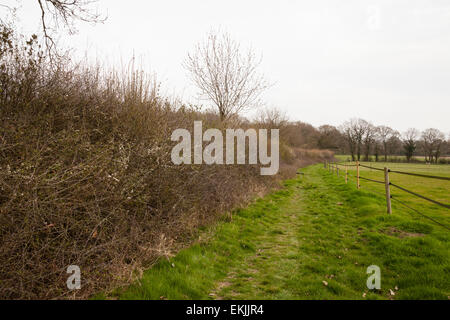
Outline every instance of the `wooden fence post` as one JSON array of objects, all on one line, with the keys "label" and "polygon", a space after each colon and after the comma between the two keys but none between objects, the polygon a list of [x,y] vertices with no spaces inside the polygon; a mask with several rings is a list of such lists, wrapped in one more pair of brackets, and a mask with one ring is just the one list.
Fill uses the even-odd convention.
[{"label": "wooden fence post", "polygon": [[348,184],[348,173],[347,164],[345,167],[345,183]]},{"label": "wooden fence post", "polygon": [[359,191],[360,187],[360,170],[359,161],[356,162],[357,172],[357,188]]},{"label": "wooden fence post", "polygon": [[337,166],[336,168],[337,172],[337,176],[339,177],[339,167]]},{"label": "wooden fence post", "polygon": [[327,167],[327,162],[325,159],[324,164],[324,169],[328,168]]},{"label": "wooden fence post", "polygon": [[387,209],[387,213],[390,214],[392,213],[391,200],[390,189],[389,174],[389,170],[386,166],[384,169],[385,177],[385,183],[386,195]]}]

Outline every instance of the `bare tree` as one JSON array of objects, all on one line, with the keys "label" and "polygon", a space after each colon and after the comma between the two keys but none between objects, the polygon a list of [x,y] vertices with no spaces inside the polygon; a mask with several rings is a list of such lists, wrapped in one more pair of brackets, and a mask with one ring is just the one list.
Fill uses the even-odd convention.
[{"label": "bare tree", "polygon": [[417,137],[419,136],[419,132],[417,129],[411,128],[410,127],[403,135],[403,146],[408,163],[409,162],[410,162],[412,158],[417,147]]},{"label": "bare tree", "polygon": [[231,38],[229,34],[225,33],[219,34],[211,32],[208,36],[206,41],[197,45],[194,52],[189,54],[184,64],[185,69],[189,72],[193,82],[199,89],[202,97],[213,102],[217,108],[222,122],[232,115],[250,108],[256,107],[261,105],[261,93],[269,87],[263,76],[257,72],[261,59],[257,57],[251,49],[244,52],[241,49],[239,44]]},{"label": "bare tree", "polygon": [[383,125],[378,127],[378,136],[383,147],[384,157],[384,161],[387,162],[388,148],[388,144],[391,138],[400,134],[388,126]]},{"label": "bare tree", "polygon": [[361,160],[361,156],[363,141],[366,132],[369,125],[369,123],[362,119],[352,119],[347,121],[341,126],[341,130],[349,146],[350,152],[352,156],[352,160],[355,161],[355,157],[359,161]]},{"label": "bare tree", "polygon": [[381,144],[380,141],[379,136],[376,136],[374,140],[374,149],[375,161],[377,162],[379,161],[379,157],[381,148]]},{"label": "bare tree", "polygon": [[335,127],[331,125],[323,125],[318,128],[318,132],[319,132],[317,140],[317,144],[320,149],[338,149],[340,143],[339,139],[341,138],[341,134],[336,127]]},{"label": "bare tree", "polygon": [[426,159],[426,161],[433,162],[433,158],[435,159],[435,163],[437,163],[439,158],[441,154],[441,147],[445,139],[445,135],[437,129],[431,128],[424,131],[421,136]]},{"label": "bare tree", "polygon": [[394,135],[388,139],[386,146],[387,148],[387,154],[401,154],[402,152],[402,145],[401,134],[397,131],[395,131],[395,135]]},{"label": "bare tree", "polygon": [[317,129],[311,125],[300,121],[294,122],[288,122],[284,127],[280,134],[285,141],[290,145],[294,147],[305,148],[317,148],[318,134],[319,134]]},{"label": "bare tree", "polygon": [[287,113],[276,108],[266,108],[261,110],[260,110],[255,120],[261,127],[266,128],[279,129],[286,126],[288,123],[288,118]]},{"label": "bare tree", "polygon": [[357,144],[356,152],[357,156],[357,160],[360,161],[361,159],[362,146],[363,144],[363,139],[369,125],[369,124],[366,120],[360,119],[354,119],[350,122],[352,122],[352,129],[354,133]]},{"label": "bare tree", "polygon": [[356,146],[357,144],[356,138],[354,133],[352,121],[346,121],[340,128],[346,142],[347,142],[349,149],[351,155],[352,161],[355,161]]},{"label": "bare tree", "polygon": [[375,139],[377,132],[377,127],[376,127],[370,123],[366,123],[363,141],[364,145],[364,159],[365,161],[369,161],[369,157],[372,145],[375,143]]}]

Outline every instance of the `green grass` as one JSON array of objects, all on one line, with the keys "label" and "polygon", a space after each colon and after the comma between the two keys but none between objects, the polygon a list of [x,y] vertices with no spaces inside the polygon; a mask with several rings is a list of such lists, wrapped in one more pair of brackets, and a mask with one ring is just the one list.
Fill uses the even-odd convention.
[{"label": "green grass", "polygon": [[[390,173],[390,182],[409,190],[445,204],[450,204],[450,199],[449,195],[450,187],[450,181],[441,180],[418,177],[394,173]],[[422,213],[450,227],[450,210],[436,205],[420,198],[400,190],[391,186],[391,195],[395,198],[417,209]],[[372,163],[360,162],[364,165],[376,168],[382,168],[386,167],[392,170],[397,171],[416,173],[435,176],[450,177],[450,165],[435,165],[417,164],[395,163]],[[384,181],[384,172],[361,167],[360,174],[363,177],[379,181]],[[363,189],[374,192],[385,193],[385,185],[379,184],[360,179],[360,184]],[[354,167],[348,167],[353,169],[348,172],[356,177],[356,172]],[[356,185],[356,182],[353,177],[350,182]],[[398,204],[394,202],[395,209],[398,209]]]},{"label": "green grass", "polygon": [[[450,294],[449,235],[447,230],[417,216],[410,215],[406,209],[394,206],[394,214],[387,215],[384,198],[367,190],[357,191],[353,183],[346,185],[342,177],[336,177],[318,165],[301,170],[306,173],[293,180],[286,181],[283,189],[256,201],[247,208],[236,211],[231,223],[221,222],[199,234],[202,239],[169,260],[164,259],[145,272],[141,280],[126,288],[117,289],[109,298],[132,299],[447,299]],[[381,290],[371,291],[366,288],[367,268],[371,265],[378,265],[381,269]],[[390,295],[390,288],[395,292],[395,296]]]}]

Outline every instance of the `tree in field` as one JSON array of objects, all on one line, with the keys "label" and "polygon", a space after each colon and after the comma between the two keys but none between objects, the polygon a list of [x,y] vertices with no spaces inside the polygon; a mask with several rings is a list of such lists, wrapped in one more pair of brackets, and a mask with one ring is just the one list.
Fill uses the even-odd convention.
[{"label": "tree in field", "polygon": [[387,147],[388,151],[387,150],[388,155],[394,155],[394,154],[398,155],[403,154],[403,146],[402,135],[398,132],[396,130],[396,134],[394,136],[390,137],[387,143]]},{"label": "tree in field", "polygon": [[408,163],[411,160],[417,147],[417,137],[419,136],[419,132],[417,129],[411,128],[410,127],[403,135],[403,146],[405,153],[406,158]]},{"label": "tree in field", "polygon": [[425,155],[425,159],[431,163],[432,163],[434,158],[435,163],[438,163],[438,160],[441,154],[441,148],[443,143],[445,139],[445,135],[437,129],[429,128],[424,131],[421,136]]},{"label": "tree in field", "polygon": [[369,127],[369,123],[365,120],[361,119],[357,119],[353,121],[353,130],[356,138],[357,144],[357,158],[359,162],[361,159],[361,155],[363,143],[363,139],[367,129]]},{"label": "tree in field", "polygon": [[369,157],[372,145],[375,143],[375,140],[377,132],[377,127],[376,127],[370,123],[367,123],[365,129],[363,141],[364,145],[364,159],[365,161],[369,161]]},{"label": "tree in field", "polygon": [[[442,146],[442,154],[448,156],[450,156],[450,134],[449,134],[447,139],[444,142]],[[447,164],[448,162],[449,158],[448,160],[447,158]]]},{"label": "tree in field", "polygon": [[352,119],[346,122],[341,126],[341,130],[348,144],[353,161],[355,161],[355,157],[359,161],[361,160],[361,156],[363,141],[367,128],[370,124],[368,122],[362,119]]},{"label": "tree in field", "polygon": [[350,154],[351,154],[352,161],[355,161],[356,144],[357,144],[355,136],[352,129],[351,125],[352,124],[348,121],[341,126],[341,131],[344,138],[348,145]]},{"label": "tree in field", "polygon": [[387,126],[378,126],[378,136],[383,148],[384,157],[384,161],[387,162],[388,148],[389,141],[394,137],[399,135],[399,133],[391,128]]},{"label": "tree in field", "polygon": [[193,52],[189,54],[184,64],[185,69],[189,72],[191,79],[200,91],[201,97],[211,101],[216,106],[222,121],[224,121],[232,115],[261,105],[261,95],[269,86],[263,76],[257,72],[262,59],[256,57],[255,53],[250,49],[244,52],[238,43],[231,38],[229,34],[210,32],[206,41],[198,44]]},{"label": "tree in field", "polygon": [[375,157],[375,161],[378,162],[379,160],[380,154],[382,150],[382,142],[378,133],[378,127],[377,129],[377,134],[375,135],[373,144],[373,146],[374,144],[373,153]]}]

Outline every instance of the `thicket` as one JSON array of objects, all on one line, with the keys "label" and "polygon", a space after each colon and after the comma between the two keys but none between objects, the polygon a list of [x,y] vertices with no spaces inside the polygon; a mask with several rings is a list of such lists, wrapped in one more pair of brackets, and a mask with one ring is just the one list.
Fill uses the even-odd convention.
[{"label": "thicket", "polygon": [[[169,256],[191,241],[198,228],[214,222],[225,213],[278,186],[277,180],[293,175],[299,166],[332,157],[332,152],[295,149],[282,140],[282,162],[280,174],[274,177],[262,177],[258,166],[242,165],[229,166],[223,165],[173,165],[170,155],[174,142],[170,141],[171,133],[178,128],[192,129],[194,120],[202,120],[205,128],[225,126],[217,115],[203,112],[162,96],[156,80],[131,64],[126,70],[107,70],[101,67],[72,62],[68,57],[55,57],[49,61],[35,36],[25,40],[14,33],[12,28],[4,27],[0,33],[0,297],[17,299],[84,298],[95,292],[108,289],[130,281],[159,258]],[[69,291],[66,286],[68,265],[80,265],[82,276],[82,291]],[[249,127],[260,125],[237,118],[229,126]]]}]

